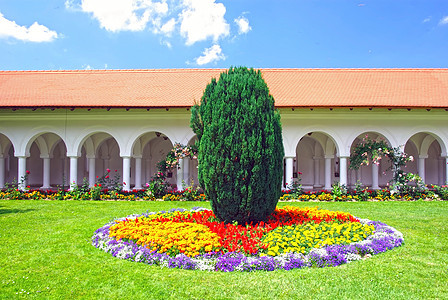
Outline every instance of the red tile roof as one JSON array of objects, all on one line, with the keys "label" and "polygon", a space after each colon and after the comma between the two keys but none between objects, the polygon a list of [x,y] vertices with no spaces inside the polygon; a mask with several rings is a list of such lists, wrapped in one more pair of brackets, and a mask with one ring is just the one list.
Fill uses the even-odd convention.
[{"label": "red tile roof", "polygon": [[[218,78],[223,69],[161,69],[159,70],[94,70],[72,71],[0,71],[0,107],[6,108],[35,107],[143,107],[147,108],[158,107],[190,107],[197,101],[199,102],[203,92],[212,77]],[[448,69],[261,69],[277,107],[337,107],[436,108],[448,108]]]}]

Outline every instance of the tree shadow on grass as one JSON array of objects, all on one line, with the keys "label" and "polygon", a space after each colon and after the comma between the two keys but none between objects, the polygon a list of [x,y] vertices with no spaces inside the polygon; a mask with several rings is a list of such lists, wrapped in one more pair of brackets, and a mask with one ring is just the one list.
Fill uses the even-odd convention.
[{"label": "tree shadow on grass", "polygon": [[25,213],[37,210],[35,209],[10,209],[4,208],[0,206],[0,215],[9,214],[21,213]]}]

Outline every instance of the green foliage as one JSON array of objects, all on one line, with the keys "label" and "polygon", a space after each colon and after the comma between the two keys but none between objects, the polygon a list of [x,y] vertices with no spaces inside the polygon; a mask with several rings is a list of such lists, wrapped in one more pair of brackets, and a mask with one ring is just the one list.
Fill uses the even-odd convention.
[{"label": "green foliage", "polygon": [[373,140],[366,136],[353,150],[350,159],[350,168],[357,170],[363,165],[369,165],[370,163],[379,164],[379,162],[384,156],[388,158],[391,163],[389,170],[392,170],[393,174],[393,184],[398,183],[402,180],[401,178],[404,174],[400,169],[405,166],[408,161],[413,161],[413,157],[406,154],[398,147],[391,147],[383,140]]},{"label": "green foliage", "polygon": [[226,222],[236,221],[240,223],[263,220],[274,210],[281,193],[283,158],[284,154],[281,131],[280,114],[274,107],[274,101],[260,71],[243,67],[229,69],[221,74],[219,80],[214,79],[208,84],[202,97],[200,105],[196,105],[192,108],[191,127],[199,139],[198,170],[199,181],[207,197],[211,202],[212,209],[217,217]]},{"label": "green foliage", "polygon": [[147,186],[146,195],[151,198],[161,198],[166,194],[168,190],[172,188],[170,184],[166,181],[167,177],[167,172],[173,169],[179,168],[179,160],[186,157],[192,159],[197,159],[197,154],[198,150],[196,145],[188,145],[186,146],[179,143],[175,143],[174,147],[170,151],[165,158],[158,162],[157,167],[157,171],[151,179]]},{"label": "green foliage", "polygon": [[357,182],[355,184],[355,195],[357,195],[361,201],[367,201],[371,196],[367,187],[362,188],[362,184],[358,179]]},{"label": "green foliage", "polygon": [[437,196],[441,198],[440,199],[444,200],[448,200],[448,185],[444,185],[440,186],[436,185],[433,185],[432,187],[434,190]]},{"label": "green foliage", "polygon": [[341,200],[342,197],[347,195],[347,189],[346,185],[342,184],[339,182],[335,182],[332,186],[332,195],[333,201],[337,201]]},{"label": "green foliage", "polygon": [[397,178],[394,182],[390,188],[392,193],[397,193],[401,195],[409,194],[418,199],[422,194],[427,192],[427,189],[425,185],[420,176],[412,173],[406,173],[401,170],[398,170]]}]

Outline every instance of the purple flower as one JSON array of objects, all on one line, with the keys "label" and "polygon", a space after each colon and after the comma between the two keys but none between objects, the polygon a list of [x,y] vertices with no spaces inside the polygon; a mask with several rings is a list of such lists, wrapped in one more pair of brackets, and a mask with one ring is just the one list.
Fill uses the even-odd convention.
[{"label": "purple flower", "polygon": [[[150,250],[131,241],[119,240],[109,237],[109,228],[116,223],[111,222],[96,230],[92,238],[92,245],[118,258],[170,268],[209,270],[228,272],[238,271],[245,272],[260,270],[271,271],[278,269],[288,270],[307,267],[333,267],[386,251],[401,246],[404,242],[403,235],[393,228],[381,222],[366,220],[361,220],[362,223],[374,225],[376,231],[365,240],[347,245],[332,245],[317,249],[312,249],[308,255],[293,253],[283,254],[275,257],[271,256],[246,256],[242,253],[232,252],[222,254],[214,252],[202,254],[192,258],[180,253],[173,258],[166,254]],[[155,212],[147,212],[144,214],[127,216],[133,218],[155,214]],[[190,211],[199,211],[205,208],[195,207]],[[181,209],[170,209],[169,212],[186,211]]]}]

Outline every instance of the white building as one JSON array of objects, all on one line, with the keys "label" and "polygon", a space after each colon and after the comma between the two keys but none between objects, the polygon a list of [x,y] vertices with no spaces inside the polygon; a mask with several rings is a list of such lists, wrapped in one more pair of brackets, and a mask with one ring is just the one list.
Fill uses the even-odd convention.
[{"label": "white building", "polygon": [[[23,177],[29,169],[28,185],[46,189],[60,187],[64,182],[80,184],[86,177],[93,186],[97,176],[102,176],[108,168],[120,174],[126,190],[142,188],[156,170],[156,164],[172,147],[175,142],[189,144],[196,140],[190,126],[190,107],[200,99],[207,84],[225,70],[211,69],[176,69],[170,70],[10,71],[0,72],[0,187]],[[335,180],[352,187],[358,179],[366,186],[376,189],[385,186],[391,178],[391,172],[384,174],[389,165],[385,160],[379,165],[364,166],[356,172],[348,168],[351,148],[363,137],[383,138],[395,147],[400,146],[416,159],[408,164],[406,170],[420,175],[426,183],[443,185],[448,179],[448,69],[262,69],[263,75],[281,113],[285,154],[285,184],[289,184],[300,171],[304,188],[313,189],[329,189]],[[180,187],[182,181],[197,180],[196,162],[185,159],[177,173],[173,174],[171,181]]]}]

